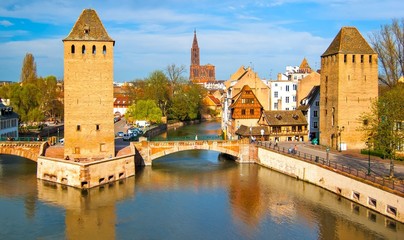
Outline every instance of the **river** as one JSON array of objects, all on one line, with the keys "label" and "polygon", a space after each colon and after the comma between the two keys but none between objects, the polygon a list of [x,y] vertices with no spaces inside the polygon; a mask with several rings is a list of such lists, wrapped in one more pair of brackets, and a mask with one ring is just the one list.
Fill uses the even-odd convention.
[{"label": "river", "polygon": [[[7,155],[0,155],[0,239],[358,239],[404,239],[404,225],[394,221],[325,190],[259,166],[250,164],[240,165],[229,159],[222,158],[216,151],[194,150],[172,154],[154,161],[152,166],[138,169],[135,177],[101,187],[88,190],[81,190],[49,183],[36,179],[36,164],[26,159]],[[193,125],[170,131],[159,137],[171,137],[215,134],[219,131],[220,123],[207,122],[199,125]]]}]

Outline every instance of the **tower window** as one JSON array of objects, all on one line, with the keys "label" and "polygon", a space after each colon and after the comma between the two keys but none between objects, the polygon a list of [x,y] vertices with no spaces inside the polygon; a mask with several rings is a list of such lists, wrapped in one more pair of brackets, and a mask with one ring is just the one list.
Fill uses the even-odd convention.
[{"label": "tower window", "polygon": [[369,63],[372,63],[372,55],[369,55]]},{"label": "tower window", "polygon": [[364,61],[364,55],[361,55],[361,63],[365,62]]},{"label": "tower window", "polygon": [[79,125],[76,126],[76,131],[81,131],[81,126]]},{"label": "tower window", "polygon": [[344,58],[344,63],[348,62],[347,61],[347,55],[345,53]]},{"label": "tower window", "polygon": [[352,62],[355,63],[355,55],[352,55]]},{"label": "tower window", "polygon": [[71,53],[74,54],[75,52],[75,46],[73,44],[71,47]]},{"label": "tower window", "polygon": [[86,50],[85,45],[82,45],[82,54],[85,54]]},{"label": "tower window", "polygon": [[96,53],[96,47],[94,44],[92,47],[92,54],[95,55]]},{"label": "tower window", "polygon": [[99,131],[100,129],[100,124],[96,124],[96,131]]},{"label": "tower window", "polygon": [[103,47],[103,54],[105,55],[107,50],[105,44]]}]

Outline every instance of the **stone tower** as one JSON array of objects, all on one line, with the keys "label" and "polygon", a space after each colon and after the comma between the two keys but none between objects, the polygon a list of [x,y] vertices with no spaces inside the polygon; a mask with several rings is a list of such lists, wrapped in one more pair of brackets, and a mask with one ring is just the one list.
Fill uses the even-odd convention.
[{"label": "stone tower", "polygon": [[377,62],[378,56],[355,27],[343,27],[339,32],[325,52],[321,55],[320,104],[320,144],[329,146],[335,149],[341,150],[345,146],[351,149],[357,149],[365,147],[365,142],[363,132],[357,130],[363,124],[358,117],[364,112],[369,112],[372,100],[378,97],[378,66]]},{"label": "stone tower", "polygon": [[95,10],[85,8],[79,17],[69,35],[63,40],[64,46],[64,114],[65,119],[64,128],[64,134],[65,142],[64,153],[65,157],[69,156],[70,159],[77,158],[84,158],[88,160],[93,160],[105,158],[114,157],[115,153],[114,135],[113,106],[113,49],[115,42],[110,38],[97,14]]},{"label": "stone tower", "polygon": [[190,81],[194,83],[199,83],[201,84],[210,82],[214,82],[216,81],[215,74],[215,66],[210,64],[204,65],[200,65],[200,54],[196,33],[196,29],[194,32],[193,45],[192,43],[191,54],[190,77]]}]

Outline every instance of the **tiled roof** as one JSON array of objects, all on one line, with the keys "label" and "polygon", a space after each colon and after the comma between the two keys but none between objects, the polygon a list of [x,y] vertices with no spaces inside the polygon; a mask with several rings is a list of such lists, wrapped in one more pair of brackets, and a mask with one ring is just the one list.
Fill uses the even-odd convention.
[{"label": "tiled roof", "polygon": [[[237,130],[235,133],[238,135],[243,136],[249,136],[251,135],[256,136],[260,136],[261,134],[261,130],[264,130],[263,135],[265,136],[270,134],[267,126],[258,126],[250,127],[243,125],[241,125]],[[251,132],[250,130],[251,127]]]},{"label": "tiled roof", "polygon": [[63,41],[68,41],[66,40],[73,41],[106,41],[115,42],[108,34],[102,23],[95,10],[91,9],[84,9],[76,22],[74,26],[69,34]]},{"label": "tiled roof", "polygon": [[339,53],[346,54],[375,54],[375,52],[370,46],[360,33],[355,27],[342,27],[341,29],[332,42],[328,48],[322,55],[322,57]]},{"label": "tiled roof", "polygon": [[301,63],[299,69],[310,69],[310,64],[309,66],[308,62],[306,58],[304,58]]},{"label": "tiled roof", "polygon": [[303,111],[297,110],[279,110],[277,111],[264,111],[263,115],[264,115],[266,121],[269,126],[283,126],[302,125],[307,124],[307,121],[302,112]]},{"label": "tiled roof", "polygon": [[214,96],[210,94],[208,96],[211,100],[211,101],[217,105],[217,106],[221,106],[221,103],[219,99]]}]

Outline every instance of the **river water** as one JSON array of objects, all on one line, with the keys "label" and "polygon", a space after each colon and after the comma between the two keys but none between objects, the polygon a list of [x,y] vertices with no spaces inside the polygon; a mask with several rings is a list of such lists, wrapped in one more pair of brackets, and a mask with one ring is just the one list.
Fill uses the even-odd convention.
[{"label": "river water", "polygon": [[[216,151],[196,150],[176,153],[154,161],[153,166],[138,169],[135,177],[98,188],[83,190],[52,184],[36,179],[36,164],[26,159],[7,155],[0,155],[0,239],[358,239],[404,239],[404,225],[351,202],[325,190],[256,165],[240,165],[231,160],[223,158]],[[220,128],[219,123],[209,122],[170,131],[161,137],[213,134]]]}]

